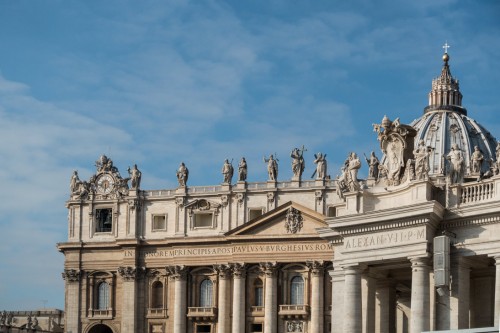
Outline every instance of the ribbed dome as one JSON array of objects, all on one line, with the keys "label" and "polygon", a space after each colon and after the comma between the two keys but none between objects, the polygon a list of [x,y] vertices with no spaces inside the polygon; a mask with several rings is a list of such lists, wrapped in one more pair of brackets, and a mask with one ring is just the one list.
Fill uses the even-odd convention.
[{"label": "ribbed dome", "polygon": [[457,144],[463,153],[465,161],[465,176],[472,174],[472,155],[477,145],[485,158],[482,167],[482,171],[486,171],[490,168],[488,161],[496,160],[496,140],[486,129],[471,118],[467,116],[467,110],[462,107],[462,95],[459,89],[458,80],[452,77],[448,64],[449,57],[446,53],[443,59],[445,63],[440,76],[432,81],[432,89],[429,95],[429,105],[424,110],[424,115],[410,124],[418,131],[415,141],[416,146],[421,140],[434,149],[429,158],[430,170],[430,175],[444,175],[446,171],[446,155],[450,152],[452,144]]}]

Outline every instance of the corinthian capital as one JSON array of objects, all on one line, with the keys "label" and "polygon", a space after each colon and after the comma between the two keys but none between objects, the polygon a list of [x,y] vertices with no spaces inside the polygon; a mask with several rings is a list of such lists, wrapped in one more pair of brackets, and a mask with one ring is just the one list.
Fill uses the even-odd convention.
[{"label": "corinthian capital", "polygon": [[81,272],[81,271],[73,269],[65,269],[62,274],[63,281],[64,280],[68,282],[76,282],[80,280]]},{"label": "corinthian capital", "polygon": [[177,280],[185,280],[187,276],[188,270],[188,268],[183,265],[173,265],[171,266],[166,266],[167,275],[171,277],[172,279]]},{"label": "corinthian capital", "polygon": [[262,273],[263,273],[267,276],[265,277],[272,277],[276,275],[277,270],[278,266],[276,262],[265,262],[259,264],[259,267]]},{"label": "corinthian capital", "polygon": [[119,275],[123,278],[124,281],[134,281],[138,278],[140,277],[140,273],[144,271],[144,268],[140,268],[127,266],[128,267],[119,267],[118,270]]}]

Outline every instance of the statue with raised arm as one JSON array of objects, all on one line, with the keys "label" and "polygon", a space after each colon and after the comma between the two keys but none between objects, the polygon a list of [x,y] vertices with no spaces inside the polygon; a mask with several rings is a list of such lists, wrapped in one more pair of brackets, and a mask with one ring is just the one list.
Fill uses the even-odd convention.
[{"label": "statue with raised arm", "polygon": [[472,155],[472,173],[475,174],[480,174],[482,167],[483,162],[484,160],[484,156],[478,146],[474,146],[474,151]]},{"label": "statue with raised arm", "polygon": [[450,151],[447,156],[450,164],[449,167],[449,171],[448,175],[450,184],[456,184],[463,183],[464,179],[465,164],[462,152],[457,144],[453,144]]},{"label": "statue with raised arm", "polygon": [[231,184],[233,175],[234,173],[234,169],[231,162],[230,164],[227,158],[224,162],[222,169],[223,180],[223,184]]},{"label": "statue with raised arm", "polygon": [[263,158],[265,164],[266,162],[267,164],[267,169],[269,177],[268,181],[277,181],[278,173],[278,164],[276,159],[273,158],[275,157],[271,154],[269,158],[270,159]]},{"label": "statue with raised arm", "polygon": [[238,181],[246,181],[247,177],[247,163],[244,157],[242,157],[239,163],[238,168]]},{"label": "statue with raised arm", "polygon": [[142,175],[141,171],[137,168],[137,164],[134,164],[134,168],[133,166],[132,170],[129,166],[128,171],[130,177],[131,183],[131,188],[134,190],[139,190],[141,181]]},{"label": "statue with raised arm", "polygon": [[296,148],[293,149],[290,155],[292,159],[292,164],[293,180],[299,180],[300,182],[302,174],[305,168],[305,164],[303,156],[303,153],[305,150],[303,146],[302,149]]},{"label": "statue with raised arm", "polygon": [[4,309],[0,316],[0,326],[1,326],[5,325],[6,321],[7,315],[5,310]]},{"label": "statue with raised arm", "polygon": [[189,174],[189,170],[188,169],[185,165],[184,162],[181,162],[181,163],[176,173],[176,174],[178,181],[180,187],[185,187],[187,184]]},{"label": "statue with raised arm", "polygon": [[324,180],[327,176],[327,167],[326,154],[324,155],[320,152],[314,155],[315,159],[314,162],[316,165],[316,169],[311,178],[313,178],[315,174],[316,175],[316,179],[320,180]]},{"label": "statue with raised arm", "polygon": [[368,158],[365,154],[365,159],[368,165],[369,165],[369,169],[368,178],[378,180],[379,168],[380,163],[378,157],[376,156],[374,151],[372,151],[370,157]]}]

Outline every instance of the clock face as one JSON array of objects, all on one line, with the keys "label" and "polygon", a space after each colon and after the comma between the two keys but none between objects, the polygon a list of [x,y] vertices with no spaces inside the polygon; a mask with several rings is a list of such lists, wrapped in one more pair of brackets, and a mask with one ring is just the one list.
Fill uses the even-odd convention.
[{"label": "clock face", "polygon": [[114,180],[112,176],[108,174],[103,174],[98,178],[97,183],[97,191],[103,194],[108,194],[112,191],[114,184]]}]

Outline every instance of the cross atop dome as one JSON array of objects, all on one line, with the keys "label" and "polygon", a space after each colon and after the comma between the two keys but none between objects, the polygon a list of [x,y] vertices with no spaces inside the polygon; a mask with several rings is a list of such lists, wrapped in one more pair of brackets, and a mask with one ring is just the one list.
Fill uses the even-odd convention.
[{"label": "cross atop dome", "polygon": [[447,40],[443,46],[443,49],[445,49],[445,54],[449,53],[448,52],[448,49],[452,46],[448,45]]}]

